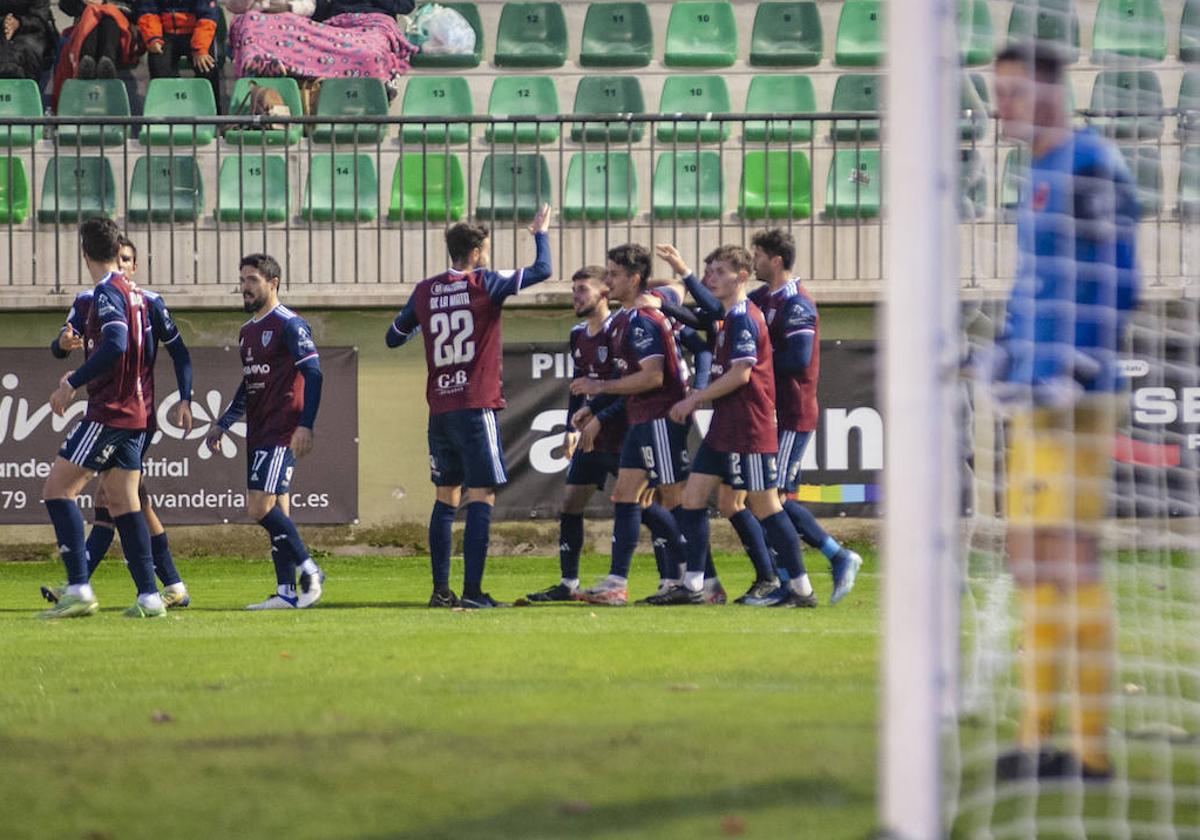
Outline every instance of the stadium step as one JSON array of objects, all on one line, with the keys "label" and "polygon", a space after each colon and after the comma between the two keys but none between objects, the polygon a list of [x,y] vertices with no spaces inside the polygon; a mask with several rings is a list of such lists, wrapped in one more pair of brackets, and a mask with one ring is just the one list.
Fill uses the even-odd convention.
[{"label": "stadium step", "polygon": [[[213,88],[206,78],[154,78],[149,81],[143,109],[144,117],[185,117],[190,118],[216,115],[217,111]],[[215,136],[215,125],[146,125],[139,132],[139,142],[143,145],[192,145],[201,146],[211,144]]]},{"label": "stadium step", "polygon": [[1042,40],[1056,42],[1069,51],[1072,61],[1078,57],[1080,41],[1080,29],[1078,17],[1073,0],[1015,0],[1009,19],[1008,36],[1010,41]]},{"label": "stadium step", "polygon": [[989,121],[990,101],[986,80],[981,73],[970,73],[963,76],[960,108],[963,112],[970,111],[971,117],[963,116],[959,120],[960,139],[980,141],[986,133]]},{"label": "stadium step", "polygon": [[652,213],[656,219],[718,219],[722,213],[724,201],[722,170],[719,154],[715,151],[668,151],[660,155],[655,168],[653,180]]},{"label": "stadium step", "polygon": [[1200,219],[1200,146],[1189,146],[1182,149],[1179,174],[1178,191],[1179,213],[1182,218],[1192,221]]},{"label": "stadium step", "polygon": [[960,60],[967,66],[989,65],[995,56],[993,23],[987,0],[959,0],[957,21],[960,43]]},{"label": "stadium step", "polygon": [[650,63],[653,53],[653,30],[648,7],[643,2],[619,3],[590,3],[587,11],[582,33],[579,63],[584,67],[615,67],[630,68],[645,67]]},{"label": "stadium step", "polygon": [[[469,116],[473,114],[473,102],[468,81],[464,76],[411,76],[407,82],[401,108],[402,115],[408,117],[432,117]],[[402,142],[406,144],[466,144],[470,134],[469,124],[464,123],[444,124],[404,125],[401,132]]]},{"label": "stadium step", "polygon": [[879,217],[881,208],[881,184],[880,151],[876,149],[836,150],[827,176],[825,202],[825,216],[836,219],[858,219]]},{"label": "stadium step", "polygon": [[[43,115],[42,99],[37,83],[29,79],[0,79],[0,122],[9,117],[39,117]],[[2,125],[0,129],[0,147],[29,146],[42,139],[43,131],[41,126],[24,126]]]},{"label": "stadium step", "polygon": [[[749,85],[745,109],[747,113],[811,113],[817,110],[815,91],[811,77],[799,74],[754,75]],[[772,121],[769,126],[766,121],[754,120],[744,123],[745,139],[750,142],[781,141],[808,141],[812,136],[813,124],[810,120]]]},{"label": "stadium step", "polygon": [[563,218],[568,221],[628,221],[636,217],[638,206],[638,184],[636,170],[627,151],[610,152],[579,152],[572,155],[569,163],[562,205]]},{"label": "stadium step", "polygon": [[1163,177],[1159,150],[1152,146],[1140,145],[1138,146],[1121,146],[1121,152],[1137,184],[1137,197],[1140,207],[1140,214],[1142,218],[1157,216],[1161,210]]},{"label": "stadium step", "polygon": [[981,219],[987,212],[987,172],[982,154],[977,149],[960,149],[959,160],[959,184],[960,196],[959,207],[960,217],[964,219]]},{"label": "stadium step", "polygon": [[1003,173],[1000,191],[1000,203],[1003,208],[1010,211],[1015,210],[1019,207],[1028,179],[1028,157],[1020,148],[1012,148],[1007,153],[1003,167]]},{"label": "stadium step", "polygon": [[1200,137],[1200,70],[1188,70],[1182,75],[1178,96],[1178,108],[1180,112],[1177,127],[1177,132],[1180,139],[1193,142]]},{"label": "stadium step", "polygon": [[[382,117],[388,115],[388,99],[383,83],[377,78],[334,78],[324,80],[321,85],[314,116],[340,117],[355,116]],[[311,135],[313,142],[322,144],[334,142],[338,145],[365,144],[374,144],[380,141],[386,133],[388,126],[383,124],[316,124]]]},{"label": "stadium step", "polygon": [[811,174],[808,156],[804,152],[779,150],[753,150],[744,154],[738,213],[744,219],[802,219],[811,216]]},{"label": "stadium step", "polygon": [[1162,136],[1163,118],[1157,113],[1163,108],[1163,94],[1157,74],[1149,70],[1128,71],[1124,70],[1103,70],[1097,76],[1094,83],[1090,107],[1094,111],[1150,112],[1141,116],[1097,116],[1088,118],[1089,124],[1109,136],[1124,139],[1150,139]]},{"label": "stadium step", "polygon": [[840,12],[835,47],[835,64],[841,66],[854,66],[873,67],[882,65],[885,47],[885,32],[882,0],[845,0]]},{"label": "stadium step", "polygon": [[190,222],[197,220],[202,212],[204,197],[203,179],[193,156],[149,155],[136,159],[130,181],[127,211],[128,221],[139,223],[153,222],[157,223]]},{"label": "stadium step", "polygon": [[[666,78],[661,95],[659,113],[666,115],[679,114],[729,113],[732,109],[729,93],[723,76],[711,75],[673,75]],[[713,143],[730,138],[732,126],[730,122],[662,122],[657,126],[657,139],[662,142],[690,142]]]},{"label": "stadium step", "polygon": [[461,220],[464,214],[466,201],[465,181],[460,160],[456,155],[436,153],[406,152],[398,159],[393,176],[388,216],[389,221],[414,221],[449,222]]},{"label": "stadium step", "polygon": [[816,2],[760,2],[755,14],[750,47],[749,64],[753,66],[774,67],[805,67],[819,65],[823,52],[823,30]]},{"label": "stadium step", "polygon": [[1182,13],[1179,34],[1179,58],[1181,62],[1193,63],[1200,62],[1200,0],[1187,0]]},{"label": "stadium step", "polygon": [[285,221],[290,211],[290,182],[285,158],[281,155],[264,155],[256,150],[243,155],[227,157],[222,160],[218,178],[218,196],[213,218],[220,222],[276,223]]},{"label": "stadium step", "polygon": [[676,2],[671,4],[664,50],[664,65],[671,67],[728,67],[735,63],[737,56],[737,27],[732,4],[728,2]]},{"label": "stadium step", "polygon": [[[96,79],[92,80],[68,79],[63,83],[58,102],[57,114],[61,117],[129,117],[131,110],[125,83],[117,79]],[[59,146],[107,146],[120,145],[125,142],[125,126],[115,120],[113,124],[99,125],[60,125],[57,130]]]},{"label": "stadium step", "polygon": [[107,157],[91,156],[58,155],[51,158],[43,175],[40,199],[37,208],[37,220],[42,223],[75,224],[91,216],[114,217],[116,209],[117,194],[112,167]]},{"label": "stadium step", "polygon": [[[493,117],[538,116],[552,116],[560,113],[558,95],[554,78],[549,76],[497,76],[493,82],[488,105],[488,114]],[[512,122],[490,124],[485,131],[485,138],[489,143],[512,144],[552,143],[558,139],[560,126],[556,123],[531,123]]]},{"label": "stadium step", "polygon": [[485,157],[480,176],[475,215],[480,220],[531,221],[541,204],[552,201],[551,183],[549,166],[544,156],[539,154],[492,153]]},{"label": "stadium step", "polygon": [[10,156],[0,156],[0,223],[17,224],[24,222],[28,214],[30,198],[29,185],[24,163],[21,158]]},{"label": "stadium step", "polygon": [[1112,56],[1122,56],[1161,61],[1165,58],[1167,49],[1166,26],[1163,10],[1159,0],[1100,0],[1094,20],[1092,43],[1094,61],[1101,62]]},{"label": "stadium step", "polygon": [[[867,74],[850,74],[839,76],[835,84],[831,110],[836,113],[841,112],[880,112],[880,99],[882,75],[869,73]],[[877,141],[880,133],[880,121],[876,119],[864,119],[860,120],[838,120],[833,123],[833,137],[838,140],[850,140]]]},{"label": "stadium step", "polygon": [[374,161],[365,153],[312,154],[306,184],[302,215],[306,219],[321,222],[350,222],[373,221],[378,213],[378,181]]},{"label": "stadium step", "polygon": [[567,52],[567,29],[562,7],[559,3],[510,3],[503,6],[498,27],[494,61],[497,67],[536,68],[558,68],[565,63]]},{"label": "stadium step", "polygon": [[[576,92],[574,113],[580,115],[645,113],[644,97],[639,78],[635,75],[619,75],[615,76],[586,76],[580,79]],[[589,142],[601,141],[616,142],[640,142],[645,132],[645,123],[615,122],[598,122],[574,123],[571,130],[571,141],[578,142],[585,139]]]},{"label": "stadium step", "polygon": [[[295,79],[290,77],[243,77],[236,81],[230,99],[230,113],[237,115],[250,114],[248,98],[251,90],[251,82],[274,90],[279,93],[292,116],[303,116],[303,107],[299,87]],[[302,125],[294,124],[285,129],[229,128],[224,133],[226,142],[233,146],[288,145],[298,142],[302,134]]]},{"label": "stadium step", "polygon": [[473,68],[479,66],[482,60],[485,37],[481,18],[477,5],[472,2],[447,2],[440,4],[457,12],[464,17],[475,33],[475,43],[473,52],[468,54],[430,54],[418,53],[410,59],[411,67],[421,69]]}]

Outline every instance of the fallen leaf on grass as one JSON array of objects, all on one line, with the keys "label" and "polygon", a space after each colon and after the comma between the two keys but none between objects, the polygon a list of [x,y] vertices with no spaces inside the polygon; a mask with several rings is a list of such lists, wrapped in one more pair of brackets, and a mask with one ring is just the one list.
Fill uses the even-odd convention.
[{"label": "fallen leaf on grass", "polygon": [[169,723],[174,721],[174,718],[167,712],[160,710],[155,710],[151,715],[151,722],[158,724]]},{"label": "fallen leaf on grass", "polygon": [[722,818],[720,824],[720,831],[722,835],[729,836],[739,836],[745,833],[746,825],[745,821],[742,817],[729,815]]},{"label": "fallen leaf on grass", "polygon": [[293,658],[291,654],[286,651],[281,651],[279,655],[281,659],[289,660]]},{"label": "fallen leaf on grass", "polygon": [[587,801],[581,800],[571,800],[563,803],[560,807],[560,812],[569,815],[581,815],[590,812],[590,805]]},{"label": "fallen leaf on grass", "polygon": [[677,692],[690,692],[699,690],[699,686],[696,684],[689,683],[687,684],[674,684],[666,686],[668,691]]}]

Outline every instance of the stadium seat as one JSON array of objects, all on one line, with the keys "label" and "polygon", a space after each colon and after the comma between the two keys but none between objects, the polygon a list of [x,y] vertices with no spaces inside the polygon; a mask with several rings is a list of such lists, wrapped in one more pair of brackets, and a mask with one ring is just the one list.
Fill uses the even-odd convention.
[{"label": "stadium seat", "polygon": [[1137,196],[1140,207],[1141,218],[1157,216],[1161,209],[1163,175],[1159,150],[1153,145],[1121,146],[1121,152],[1137,185]]},{"label": "stadium seat", "polygon": [[[673,75],[666,78],[661,95],[659,113],[665,115],[684,114],[730,113],[731,109],[730,96],[723,76],[717,75]],[[732,127],[730,122],[661,122],[657,128],[657,139],[662,142],[692,142],[713,143],[730,138]]]},{"label": "stadium seat", "polygon": [[959,206],[960,216],[964,219],[979,219],[985,215],[987,207],[987,174],[982,155],[977,149],[960,149],[959,172],[960,202]]},{"label": "stadium seat", "polygon": [[585,67],[623,67],[634,68],[647,66],[651,62],[653,51],[653,30],[648,8],[643,2],[623,3],[595,2],[589,5],[582,32],[579,64]]},{"label": "stadium seat", "polygon": [[1147,139],[1161,136],[1163,123],[1162,118],[1157,112],[1163,108],[1163,96],[1157,74],[1151,70],[1131,71],[1106,70],[1099,73],[1094,83],[1090,109],[1098,111],[1151,112],[1143,116],[1096,116],[1088,119],[1090,125],[1109,136],[1125,139]]},{"label": "stadium seat", "polygon": [[[986,133],[990,115],[989,97],[986,80],[980,72],[963,75],[961,98],[961,108],[964,113],[959,122],[961,140],[981,140]],[[971,111],[970,117],[965,116],[966,111]]]},{"label": "stadium seat", "polygon": [[286,221],[290,210],[290,187],[286,159],[281,155],[264,155],[259,151],[251,151],[242,155],[223,158],[219,172],[217,205],[213,215],[218,222],[268,223]]},{"label": "stadium seat", "polygon": [[[57,114],[61,117],[128,117],[131,112],[127,91],[124,83],[116,79],[97,79],[93,80],[67,79],[62,86],[58,102]],[[57,130],[59,144],[66,147],[81,146],[120,145],[125,142],[125,125],[115,121],[108,125],[60,125]]]},{"label": "stadium seat", "polygon": [[1100,0],[1095,16],[1092,41],[1094,61],[1102,61],[1111,56],[1124,56],[1160,61],[1166,57],[1167,41],[1164,14],[1159,0]]},{"label": "stadium seat", "polygon": [[358,222],[375,220],[378,208],[378,181],[373,159],[368,154],[342,153],[311,155],[302,213],[305,219],[321,222]]},{"label": "stadium seat", "polygon": [[107,157],[89,156],[59,155],[51,158],[43,175],[40,199],[37,208],[37,220],[42,223],[74,224],[92,216],[114,217],[116,208],[117,194],[112,167]]},{"label": "stadium seat", "polygon": [[652,210],[655,219],[718,219],[722,213],[724,201],[721,159],[717,151],[668,151],[660,155],[654,172]]},{"label": "stadium seat", "polygon": [[664,65],[674,67],[728,67],[735,63],[737,56],[737,27],[732,4],[728,2],[673,2],[671,6],[664,52]]},{"label": "stadium seat", "polygon": [[9,224],[18,224],[24,222],[28,214],[30,197],[28,181],[23,159],[11,156],[0,156],[0,223]]},{"label": "stadium seat", "polygon": [[1200,146],[1189,146],[1182,149],[1178,184],[1179,210],[1180,216],[1190,221],[1200,220]]},{"label": "stadium seat", "polygon": [[[0,120],[9,117],[39,117],[43,115],[41,95],[37,83],[28,79],[0,79]],[[43,131],[41,126],[10,126],[0,126],[0,147],[30,146],[33,142],[42,140]]]},{"label": "stadium seat", "polygon": [[180,155],[155,155],[139,157],[135,162],[130,182],[127,213],[128,221],[140,223],[153,222],[159,223],[190,222],[197,220],[202,212],[204,197],[203,180],[194,156]]},{"label": "stadium seat", "polygon": [[[468,81],[464,76],[411,76],[407,83],[401,107],[402,115],[408,117],[431,117],[468,116],[473,114],[473,102]],[[470,126],[466,123],[408,124],[403,126],[401,132],[402,142],[406,144],[439,143],[461,144],[467,142],[470,134]]]},{"label": "stadium seat", "polygon": [[1182,113],[1178,116],[1177,133],[1179,138],[1194,141],[1200,136],[1200,70],[1188,70],[1182,75],[1178,97],[1178,108]]},{"label": "stadium seat", "polygon": [[811,173],[807,154],[800,151],[773,150],[769,151],[755,150],[744,154],[738,211],[741,217],[748,220],[773,219],[807,219],[811,213]]},{"label": "stadium seat", "polygon": [[759,2],[754,21],[751,40],[749,63],[753,66],[786,67],[799,67],[816,66],[821,62],[823,47],[823,30],[816,2]]},{"label": "stadium seat", "polygon": [[548,163],[542,154],[528,154],[495,153],[487,155],[484,160],[480,177],[475,214],[478,219],[513,221],[531,221],[541,204],[552,201],[550,172]]},{"label": "stadium seat", "polygon": [[[584,76],[579,80],[574,106],[574,113],[578,115],[613,114],[645,114],[644,98],[639,78],[635,75],[615,76]],[[601,122],[573,123],[571,131],[571,141],[639,142],[644,135],[645,123],[616,122]]]},{"label": "stadium seat", "polygon": [[[880,108],[880,90],[882,83],[882,76],[877,74],[848,74],[839,77],[836,81],[832,104],[832,112],[878,112]],[[839,120],[834,122],[833,135],[837,140],[851,140],[874,141],[878,140],[880,131],[880,121],[876,119],[863,119],[861,120]]]},{"label": "stadium seat", "polygon": [[498,29],[494,61],[497,67],[540,68],[558,68],[565,63],[567,52],[567,34],[565,17],[560,3],[510,3],[503,5]]},{"label": "stadium seat", "polygon": [[[303,107],[299,88],[295,79],[290,77],[243,77],[236,81],[230,99],[230,114],[250,114],[248,99],[251,81],[261,86],[273,89],[279,93],[292,116],[303,116]],[[286,128],[258,129],[229,128],[225,132],[225,141],[234,146],[289,145],[301,139],[303,127],[299,124],[293,124]]]},{"label": "stadium seat", "polygon": [[825,199],[825,215],[830,218],[840,219],[851,218],[874,218],[879,216],[881,211],[881,184],[880,151],[876,149],[836,150],[828,174]]},{"label": "stadium seat", "polygon": [[1013,148],[1008,151],[1004,163],[1000,198],[1001,206],[1007,210],[1015,210],[1019,207],[1028,179],[1028,157],[1026,152],[1019,148]]},{"label": "stadium seat", "polygon": [[1181,19],[1179,37],[1179,61],[1193,63],[1200,62],[1200,0],[1186,0]]},{"label": "stadium seat", "polygon": [[400,156],[394,171],[388,217],[389,221],[421,221],[444,222],[457,221],[463,218],[466,201],[465,181],[460,160],[457,156],[438,153],[406,152]]},{"label": "stadium seat", "polygon": [[[776,112],[811,113],[817,110],[815,93],[811,77],[798,74],[754,75],[748,89],[745,113],[769,113]],[[745,139],[750,142],[765,142],[768,138],[772,141],[807,141],[812,137],[813,123],[808,120],[780,121],[768,123],[761,120],[751,120],[744,123]]]},{"label": "stadium seat", "polygon": [[475,44],[473,52],[468,54],[450,54],[446,55],[417,53],[409,60],[412,68],[427,69],[460,68],[475,68],[481,63],[485,38],[480,14],[475,2],[447,2],[440,5],[456,11],[463,16],[475,32]]},{"label": "stadium seat", "polygon": [[[216,115],[217,111],[213,88],[206,78],[154,78],[149,81],[142,114],[148,117],[200,117]],[[139,140],[142,145],[209,145],[215,137],[215,125],[144,125],[139,134]]]},{"label": "stadium seat", "polygon": [[[534,116],[553,116],[559,114],[560,110],[555,79],[549,76],[497,76],[493,83],[488,105],[488,114],[493,117]],[[557,123],[506,122],[489,125],[485,131],[485,139],[489,142],[503,144],[519,143],[523,144],[550,143],[558,139],[559,127]]]},{"label": "stadium seat", "polygon": [[[322,82],[314,116],[323,117],[369,116],[374,117],[387,116],[389,107],[386,91],[382,82],[375,78],[330,78]],[[338,145],[375,144],[386,134],[387,126],[383,124],[315,124],[310,138],[316,143],[334,143]]]},{"label": "stadium seat", "polygon": [[990,65],[994,57],[994,32],[992,20],[987,0],[959,0],[958,11],[958,30],[960,45],[960,59],[966,66]]},{"label": "stadium seat", "polygon": [[842,66],[878,66],[883,63],[885,34],[882,0],[845,0],[840,13],[835,46],[835,64]]},{"label": "stadium seat", "polygon": [[570,159],[562,205],[563,218],[567,221],[628,221],[636,217],[638,206],[638,187],[637,174],[629,153],[624,151],[575,153]]},{"label": "stadium seat", "polygon": [[1073,0],[1015,0],[1009,19],[1008,40],[1020,41],[1033,39],[1057,42],[1069,51],[1072,60],[1078,57],[1080,41],[1080,27]]}]

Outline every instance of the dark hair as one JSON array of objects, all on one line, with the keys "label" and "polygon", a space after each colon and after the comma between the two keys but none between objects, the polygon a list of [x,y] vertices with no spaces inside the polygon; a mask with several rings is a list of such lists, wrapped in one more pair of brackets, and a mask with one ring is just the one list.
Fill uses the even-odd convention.
[{"label": "dark hair", "polygon": [[131,239],[122,233],[118,240],[118,255],[120,250],[127,247],[132,250],[134,263],[137,261],[138,249]]},{"label": "dark hair", "polygon": [[96,262],[114,262],[117,258],[121,233],[115,222],[105,217],[90,217],[80,224],[79,233],[82,249],[87,258]]},{"label": "dark hair", "polygon": [[704,259],[706,265],[716,262],[724,262],[736,271],[751,271],[753,264],[751,256],[744,247],[736,245],[722,245],[710,252]]},{"label": "dark hair", "polygon": [[239,270],[246,267],[250,267],[258,271],[268,280],[281,280],[281,268],[278,262],[272,256],[262,253],[252,253],[242,257],[239,264]]},{"label": "dark hair", "polygon": [[484,242],[490,235],[489,229],[485,225],[461,222],[452,226],[446,231],[445,238],[447,248],[452,262],[459,263],[466,261],[474,248],[481,248]]},{"label": "dark hair", "polygon": [[627,243],[610,249],[606,255],[608,260],[625,269],[630,275],[639,274],[639,288],[646,289],[651,269],[651,256],[649,250],[644,246],[634,243]]},{"label": "dark hair", "polygon": [[1061,84],[1064,80],[1066,67],[1071,58],[1063,47],[1051,41],[1035,40],[1012,42],[1008,43],[997,54],[995,60],[996,65],[1008,62],[1020,63],[1035,80],[1042,83]]},{"label": "dark hair", "polygon": [[758,248],[771,257],[777,256],[781,258],[782,266],[785,270],[791,270],[794,264],[796,248],[794,239],[790,233],[780,228],[772,228],[758,232],[752,239],[752,246]]},{"label": "dark hair", "polygon": [[582,267],[573,274],[571,278],[572,283],[582,280],[594,282],[602,286],[607,287],[610,285],[607,279],[607,272],[604,267],[591,265]]}]

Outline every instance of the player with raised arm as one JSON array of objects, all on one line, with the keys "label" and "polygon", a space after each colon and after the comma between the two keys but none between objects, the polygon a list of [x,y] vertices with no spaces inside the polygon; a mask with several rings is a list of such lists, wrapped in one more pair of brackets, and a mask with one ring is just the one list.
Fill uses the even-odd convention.
[{"label": "player with raised arm", "polygon": [[82,336],[86,359],[79,368],[64,375],[50,398],[51,410],[62,417],[79,387],[88,386],[87,411],[59,451],[45,484],[43,496],[67,573],[67,585],[55,605],[41,614],[45,618],[71,618],[95,614],[99,605],[89,581],[83,518],[75,498],[96,472],[101,473],[101,485],[121,541],[127,565],[138,590],[137,602],[124,613],[129,617],[161,617],[167,613],[155,580],[149,532],[138,501],[138,488],[147,422],[147,407],[143,392],[146,330],[150,315],[141,290],[118,270],[119,231],[111,219],[89,218],[80,225],[80,243],[87,269],[96,284]]},{"label": "player with raised arm", "polygon": [[[401,347],[419,331],[423,334],[428,373],[426,394],[429,407],[428,439],[432,481],[436,489],[429,530],[433,587],[429,607],[493,608],[501,605],[482,589],[496,488],[508,482],[496,413],[505,407],[502,386],[501,311],[505,299],[552,276],[549,236],[551,209],[547,203],[539,209],[530,227],[537,252],[533,264],[520,270],[501,272],[489,270],[490,232],[484,225],[455,223],[445,234],[452,268],[420,282],[386,334],[387,347]],[[461,600],[449,587],[452,523],[466,485],[466,522],[463,542],[464,578]]]},{"label": "player with raised arm", "polygon": [[[276,260],[267,254],[248,254],[241,259],[239,268],[244,310],[254,316],[240,328],[239,348],[243,377],[232,402],[207,436],[207,445],[214,450],[227,430],[244,416],[247,424],[247,514],[268,532],[277,580],[276,593],[259,603],[248,605],[247,610],[306,608],[316,603],[323,594],[324,574],[312,559],[290,515],[289,490],[296,461],[308,455],[314,444],[313,428],[318,413],[323,380],[318,353],[309,325],[299,315],[278,301],[282,270]],[[296,570],[300,573],[300,592],[296,588]]]}]

